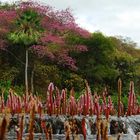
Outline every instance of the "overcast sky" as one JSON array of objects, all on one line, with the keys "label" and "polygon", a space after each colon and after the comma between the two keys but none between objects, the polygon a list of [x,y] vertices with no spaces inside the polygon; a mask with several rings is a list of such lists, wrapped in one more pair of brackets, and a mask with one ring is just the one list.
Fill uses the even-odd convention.
[{"label": "overcast sky", "polygon": [[[129,37],[140,46],[140,0],[38,0],[46,4],[48,4],[58,9],[64,9],[68,7],[70,7],[73,11],[73,13],[76,18],[76,22],[81,26],[92,32],[99,30],[100,31],[107,35],[120,35],[125,37]],[[1,2],[10,1],[14,2],[16,0],[0,0]]]}]

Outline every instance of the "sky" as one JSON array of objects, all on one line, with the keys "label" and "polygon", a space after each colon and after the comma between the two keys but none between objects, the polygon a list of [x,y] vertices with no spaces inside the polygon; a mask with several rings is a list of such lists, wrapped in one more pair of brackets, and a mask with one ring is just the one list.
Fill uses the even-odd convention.
[{"label": "sky", "polygon": [[[140,48],[140,0],[39,0],[41,3],[49,5],[56,8],[57,9],[62,9],[71,8],[73,14],[76,19],[76,21],[79,25],[80,26],[92,32],[96,31],[100,31],[106,35],[111,36],[117,36],[130,37],[133,41],[137,43]],[[0,0],[2,2],[6,2],[10,1],[13,2],[16,0]]]}]

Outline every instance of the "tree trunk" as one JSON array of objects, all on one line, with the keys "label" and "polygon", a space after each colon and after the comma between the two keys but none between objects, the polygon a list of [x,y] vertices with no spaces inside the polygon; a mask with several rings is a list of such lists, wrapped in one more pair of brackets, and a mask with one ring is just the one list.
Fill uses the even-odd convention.
[{"label": "tree trunk", "polygon": [[121,115],[121,96],[122,82],[120,78],[118,81],[118,117],[122,116]]},{"label": "tree trunk", "polygon": [[25,71],[25,84],[26,96],[28,93],[28,49],[26,49],[26,58]]},{"label": "tree trunk", "polygon": [[34,92],[34,68],[31,73],[31,91],[33,95]]}]

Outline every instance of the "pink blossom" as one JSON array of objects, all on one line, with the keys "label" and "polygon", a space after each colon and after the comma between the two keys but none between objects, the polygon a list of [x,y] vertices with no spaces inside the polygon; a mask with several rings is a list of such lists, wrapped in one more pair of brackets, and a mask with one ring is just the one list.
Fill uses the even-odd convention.
[{"label": "pink blossom", "polygon": [[54,35],[50,34],[47,35],[42,37],[41,40],[43,43],[47,43],[51,42],[59,44],[64,44],[64,43],[63,39],[59,36]]},{"label": "pink blossom", "polygon": [[[74,33],[72,34],[80,37],[85,38],[90,37],[90,33],[84,29],[83,29],[76,24],[74,16],[72,14],[70,9],[68,8],[64,10],[56,10],[50,6],[45,6],[33,1],[29,0],[28,2],[22,2],[16,3],[16,5],[10,9],[8,10],[4,10],[0,9],[0,28],[1,26],[0,33],[0,49],[4,49],[8,44],[9,43],[5,38],[5,37],[9,32],[13,32],[17,28],[15,22],[16,19],[26,10],[33,10],[38,13],[40,17],[41,27],[42,27],[44,31],[39,39],[39,41],[34,45],[30,47],[30,50],[36,54],[40,57],[42,57],[46,56],[50,59],[57,62],[57,63],[75,70],[77,69],[76,65],[76,61],[70,56],[69,52],[72,51],[80,52],[87,51],[87,47],[81,44],[72,45],[66,40],[69,34]],[[57,48],[53,48],[53,44],[57,46]]]}]

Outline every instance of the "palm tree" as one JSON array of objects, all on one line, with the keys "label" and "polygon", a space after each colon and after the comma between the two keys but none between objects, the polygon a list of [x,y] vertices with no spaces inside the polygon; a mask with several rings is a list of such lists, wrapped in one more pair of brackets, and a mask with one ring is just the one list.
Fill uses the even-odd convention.
[{"label": "palm tree", "polygon": [[26,54],[25,72],[25,85],[26,95],[28,92],[28,60],[29,48],[33,45],[37,43],[40,37],[43,30],[42,30],[40,22],[41,22],[41,16],[34,10],[30,8],[28,8],[25,10],[21,12],[20,11],[16,11],[19,12],[18,16],[15,22],[15,27],[12,32],[8,35],[8,39],[14,43],[20,45],[20,46],[25,48]]}]

